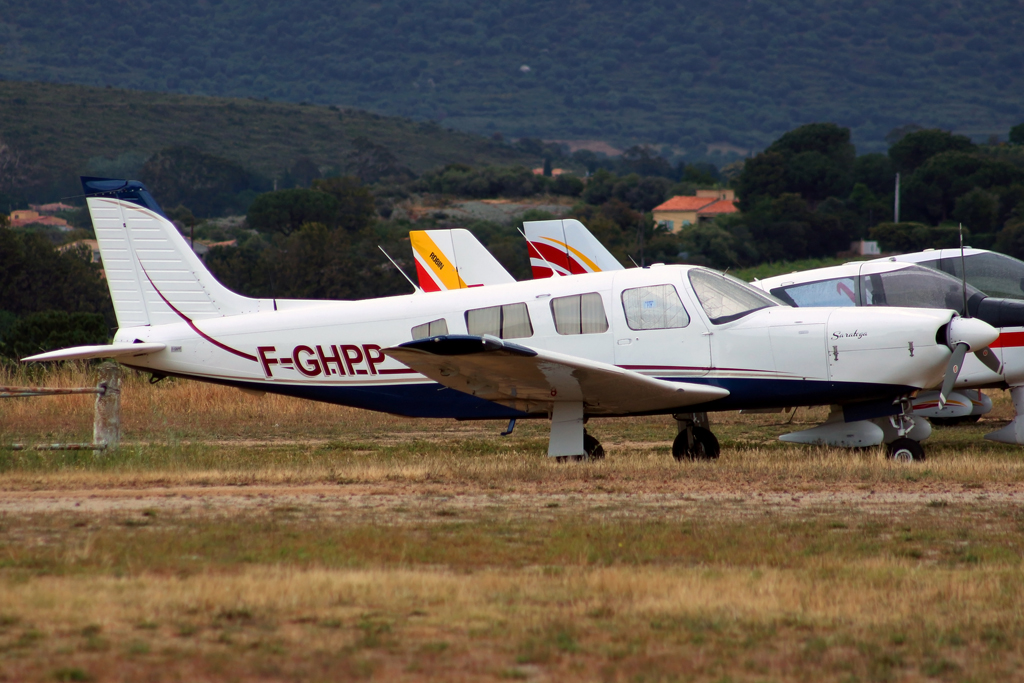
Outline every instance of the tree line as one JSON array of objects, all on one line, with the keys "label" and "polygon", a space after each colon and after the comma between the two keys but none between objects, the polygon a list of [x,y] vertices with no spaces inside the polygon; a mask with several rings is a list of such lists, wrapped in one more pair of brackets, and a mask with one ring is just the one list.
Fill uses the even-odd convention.
[{"label": "tree line", "polygon": [[[206,240],[236,240],[237,246],[211,248],[206,264],[225,285],[245,295],[276,298],[354,299],[406,293],[411,287],[377,250],[380,245],[410,274],[414,271],[407,234],[412,229],[463,227],[470,229],[514,277],[529,278],[528,257],[515,224],[458,218],[441,209],[412,220],[395,211],[396,204],[416,196],[448,200],[476,198],[562,196],[575,202],[565,215],[579,219],[622,261],[708,264],[719,268],[752,266],[764,262],[833,257],[856,239],[877,238],[885,250],[901,251],[955,245],[961,222],[973,245],[1024,257],[1024,123],[1009,130],[1008,143],[981,145],[946,131],[908,127],[893,132],[887,153],[857,154],[848,128],[828,123],[804,125],[786,133],[744,163],[722,171],[697,164],[672,164],[649,149],[637,148],[617,159],[596,157],[590,174],[540,175],[525,167],[475,167],[453,164],[416,177],[389,165],[386,155],[366,161],[377,182],[368,183],[356,175],[325,175],[317,168],[296,167],[292,187],[252,193],[244,223],[231,227],[199,217],[186,205],[171,206],[167,199],[203,204],[229,190],[240,174],[198,151],[169,151],[153,156],[153,193],[182,231]],[[60,251],[40,233],[0,228],[0,290],[5,312],[0,314],[0,353],[25,355],[40,349],[52,329],[63,326],[108,331],[115,325],[106,288],[84,252]],[[655,223],[650,210],[670,197],[708,187],[734,187],[742,212],[699,223],[673,234]],[[16,342],[15,325],[52,310],[90,317],[91,323],[52,319],[25,322],[24,342]],[[514,144],[535,145],[553,162],[580,160],[563,148],[527,139]],[[896,172],[901,175],[901,223],[892,222]],[[519,220],[552,217],[534,210]],[[203,168],[184,169],[192,162]]]}]

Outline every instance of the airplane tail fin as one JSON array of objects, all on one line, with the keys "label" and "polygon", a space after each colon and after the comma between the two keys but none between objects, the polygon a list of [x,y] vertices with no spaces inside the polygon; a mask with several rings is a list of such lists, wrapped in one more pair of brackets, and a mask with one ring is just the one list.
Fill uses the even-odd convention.
[{"label": "airplane tail fin", "polygon": [[560,275],[578,274],[623,269],[622,265],[592,234],[583,224],[574,219],[557,219],[541,221],[529,221],[524,224],[533,275],[535,279],[552,277],[556,272]]},{"label": "airplane tail fin", "polygon": [[168,218],[142,183],[131,180],[81,177],[119,327],[123,328],[174,323],[255,312],[270,302],[244,297],[228,290],[215,279]]},{"label": "airplane tail fin", "polygon": [[409,231],[410,239],[420,288],[427,292],[491,285],[513,283],[514,279],[472,233],[464,229],[440,229],[424,231]]}]

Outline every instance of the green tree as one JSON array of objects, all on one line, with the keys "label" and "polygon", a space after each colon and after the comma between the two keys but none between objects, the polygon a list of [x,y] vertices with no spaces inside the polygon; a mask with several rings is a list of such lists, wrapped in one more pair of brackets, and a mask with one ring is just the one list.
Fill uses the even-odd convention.
[{"label": "green tree", "polygon": [[855,185],[859,183],[865,186],[879,198],[894,194],[895,169],[891,160],[887,155],[879,153],[871,153],[856,157],[853,168],[853,181]]},{"label": "green tree", "polygon": [[762,259],[771,261],[788,260],[832,256],[837,252],[848,249],[853,236],[852,227],[844,224],[838,216],[814,211],[802,197],[793,193],[783,193],[778,198],[761,200],[752,210],[735,219],[749,231],[751,243]]},{"label": "green tree", "polygon": [[748,160],[734,182],[738,200],[738,207],[744,212],[752,210],[761,199],[780,196],[786,189],[786,160],[782,153],[765,151]]},{"label": "green tree", "polygon": [[957,151],[946,151],[929,158],[911,175],[906,185],[903,198],[908,218],[938,223],[947,220],[955,209],[957,199],[976,187],[987,189],[997,187],[1007,187],[1024,180],[1024,171],[1005,161],[988,158],[982,155]]},{"label": "green tree", "polygon": [[1024,145],[1024,122],[1011,128],[1008,136],[1008,140],[1011,144],[1020,145]]},{"label": "green tree", "polygon": [[999,213],[999,196],[980,188],[976,187],[957,198],[951,216],[955,220],[961,223],[970,229],[972,233],[985,233],[993,231],[996,227]]},{"label": "green tree", "polygon": [[0,302],[4,309],[20,317],[46,310],[59,310],[100,314],[111,326],[115,325],[112,305],[106,283],[103,279],[98,264],[92,263],[92,251],[87,247],[59,250],[44,236],[38,233],[23,233],[3,228],[0,232]]},{"label": "green tree", "polygon": [[1010,222],[998,233],[993,248],[994,250],[1016,258],[1024,260],[1024,219],[1018,219]]},{"label": "green tree", "polygon": [[29,314],[17,320],[7,331],[0,342],[0,355],[12,358],[20,358],[57,349],[75,346],[101,344],[107,343],[110,337],[108,328],[103,316],[95,313],[56,311],[44,311]]},{"label": "green tree", "polygon": [[777,152],[788,158],[806,152],[815,152],[824,156],[839,168],[848,169],[853,165],[856,154],[855,149],[850,140],[850,129],[831,123],[814,123],[801,126],[784,134],[765,151]]},{"label": "green tree", "polygon": [[585,202],[592,205],[598,205],[603,204],[613,197],[613,190],[618,179],[617,175],[605,169],[599,169],[589,178],[582,195]]},{"label": "green tree", "polygon": [[160,202],[169,206],[182,205],[188,206],[197,216],[205,217],[220,215],[232,211],[244,211],[253,193],[259,189],[262,183],[238,164],[203,152],[189,146],[177,146],[161,150],[148,159],[141,169],[141,179]]},{"label": "green tree", "polygon": [[552,190],[555,194],[564,196],[575,197],[580,196],[583,191],[585,186],[582,180],[574,175],[563,173],[555,178],[552,184]]},{"label": "green tree", "polygon": [[375,209],[374,198],[370,191],[360,183],[358,178],[351,176],[343,176],[313,181],[313,189],[331,196],[337,201],[336,218],[333,223],[350,232],[357,232],[368,226],[372,221],[376,213]]},{"label": "green tree", "polygon": [[[878,240],[880,247],[883,251],[904,253],[931,248],[951,248],[959,246],[960,232],[957,226],[943,226],[935,227],[916,222],[903,222],[899,223],[885,222],[877,225],[870,230],[870,235],[872,239]],[[971,233],[966,227],[963,231],[965,240]]]},{"label": "green tree", "polygon": [[937,129],[927,129],[912,132],[904,136],[889,148],[888,154],[896,170],[901,173],[911,173],[937,154],[950,151],[961,152],[969,152],[976,147],[968,137]]},{"label": "green tree", "polygon": [[247,215],[247,223],[252,229],[266,233],[277,232],[288,235],[296,231],[303,225],[309,223],[320,223],[332,228],[337,226],[340,207],[339,202],[333,195],[315,189],[293,188],[261,194],[250,205]]}]

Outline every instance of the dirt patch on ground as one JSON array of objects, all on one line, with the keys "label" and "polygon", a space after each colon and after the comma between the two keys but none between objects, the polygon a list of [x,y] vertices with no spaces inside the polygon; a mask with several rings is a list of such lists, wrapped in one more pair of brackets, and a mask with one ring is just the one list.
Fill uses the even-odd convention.
[{"label": "dirt patch on ground", "polygon": [[204,486],[17,491],[5,493],[0,503],[0,515],[44,514],[66,512],[94,514],[153,511],[194,515],[248,515],[290,508],[353,518],[377,518],[381,510],[389,510],[388,523],[433,519],[439,510],[448,510],[451,516],[475,516],[489,512],[529,517],[567,512],[613,518],[652,519],[678,518],[714,507],[715,514],[731,519],[770,514],[799,514],[830,509],[890,516],[902,509],[924,506],[992,505],[1024,505],[1024,488],[992,485],[982,489],[947,486],[913,485],[864,489],[846,485],[827,491],[775,491],[732,488],[702,484],[693,486],[675,484],[652,491],[607,490],[600,484],[582,485],[569,492],[542,483],[499,492],[476,486],[387,482],[370,484],[306,485]]}]

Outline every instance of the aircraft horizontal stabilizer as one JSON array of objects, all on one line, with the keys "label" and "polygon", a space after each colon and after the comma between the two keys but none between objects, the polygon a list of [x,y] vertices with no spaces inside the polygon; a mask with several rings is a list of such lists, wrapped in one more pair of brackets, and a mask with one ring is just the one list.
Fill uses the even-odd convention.
[{"label": "aircraft horizontal stabilizer", "polygon": [[601,362],[548,351],[537,350],[489,336],[450,335],[419,340],[384,349],[384,353],[444,386],[530,412],[535,412],[554,402],[583,402],[589,414],[616,414],[662,410],[704,403],[729,396],[728,390],[701,384],[665,381]]},{"label": "aircraft horizontal stabilizer", "polygon": [[118,343],[116,344],[85,346],[75,347],[53,351],[23,358],[21,362],[39,361],[78,360],[87,359],[114,358],[145,355],[157,352],[167,348],[164,343]]}]

